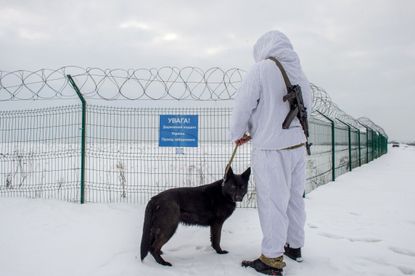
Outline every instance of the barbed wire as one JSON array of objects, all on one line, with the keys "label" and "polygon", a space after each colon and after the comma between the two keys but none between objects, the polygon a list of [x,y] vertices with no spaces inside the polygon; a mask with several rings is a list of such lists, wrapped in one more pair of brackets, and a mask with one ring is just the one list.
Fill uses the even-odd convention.
[{"label": "barbed wire", "polygon": [[228,100],[232,98],[240,84],[244,71],[237,68],[233,68],[226,70],[216,67],[205,70],[195,67],[187,67],[181,68],[171,67],[131,69],[127,70],[119,69],[84,68],[73,66],[66,66],[55,70],[49,69],[42,69],[35,71],[28,71],[22,70],[11,72],[0,71],[0,101],[21,100],[34,100],[60,98],[77,98],[76,94],[69,84],[66,76],[69,74],[74,78],[84,97],[89,98],[109,100],[116,100],[120,99],[131,100],[186,100],[190,99],[197,100]]},{"label": "barbed wire", "polygon": [[[109,101],[122,99],[127,100],[189,100],[208,101],[229,100],[233,99],[243,79],[245,71],[239,68],[233,68],[225,70],[215,67],[204,70],[200,68],[191,66],[182,68],[167,66],[159,68],[117,69],[84,68],[76,66],[65,66],[58,69],[42,69],[35,71],[22,70],[10,72],[0,71],[0,102],[22,100],[65,99],[73,99],[77,97],[75,92],[68,82],[67,75],[71,75],[82,92],[83,96],[88,99],[101,99]],[[367,118],[355,119],[340,108],[332,100],[325,90],[315,84],[310,83],[313,99],[313,116],[322,119],[327,118],[347,124],[357,129],[361,129],[367,126],[386,136],[385,131],[380,127]]]},{"label": "barbed wire", "polygon": [[313,95],[313,116],[322,119],[328,119],[340,122],[340,123],[348,125],[356,129],[363,129],[367,126],[377,131],[386,137],[387,136],[384,130],[380,127],[368,119],[370,123],[365,124],[366,121],[363,122],[359,119],[354,118],[343,110],[334,102],[332,100],[327,92],[322,88],[310,83]]},{"label": "barbed wire", "polygon": [[360,124],[364,126],[372,129],[376,131],[386,137],[388,137],[386,133],[383,128],[373,122],[373,121],[366,117],[360,117],[357,119]]}]

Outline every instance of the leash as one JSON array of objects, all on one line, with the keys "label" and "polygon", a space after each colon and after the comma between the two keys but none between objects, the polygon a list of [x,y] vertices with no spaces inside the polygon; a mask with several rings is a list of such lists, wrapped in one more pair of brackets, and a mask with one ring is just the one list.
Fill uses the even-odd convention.
[{"label": "leash", "polygon": [[225,180],[225,178],[230,168],[234,158],[236,154],[237,148],[240,146],[236,144],[233,151],[230,159],[225,169],[225,172],[223,180]]}]

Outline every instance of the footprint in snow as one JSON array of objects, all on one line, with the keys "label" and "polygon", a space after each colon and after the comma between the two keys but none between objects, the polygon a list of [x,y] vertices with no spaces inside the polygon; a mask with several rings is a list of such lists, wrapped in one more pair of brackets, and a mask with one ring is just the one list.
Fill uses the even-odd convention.
[{"label": "footprint in snow", "polygon": [[375,243],[383,241],[381,239],[369,238],[347,238],[349,241],[354,242],[360,242]]},{"label": "footprint in snow", "polygon": [[322,232],[320,232],[319,235],[332,239],[346,239],[345,237],[336,235],[334,234]]},{"label": "footprint in snow", "polygon": [[189,245],[181,245],[179,246],[173,247],[166,250],[162,250],[164,251],[169,252],[175,252],[180,251],[186,248],[189,248]]},{"label": "footprint in snow", "polygon": [[403,273],[401,274],[408,275],[415,275],[415,270],[411,268],[400,266],[396,266],[397,270],[398,269]]},{"label": "footprint in snow", "polygon": [[381,239],[369,238],[351,238],[337,235],[329,233],[321,232],[318,234],[322,236],[328,238],[335,239],[340,240],[338,239],[343,239],[347,240],[351,242],[359,242],[374,243],[383,241]]},{"label": "footprint in snow", "polygon": [[307,224],[309,228],[314,229],[320,228],[318,226],[314,224],[309,223]]},{"label": "footprint in snow", "polygon": [[408,256],[413,257],[415,257],[415,252],[407,249],[395,247],[389,247],[390,250],[395,253]]},{"label": "footprint in snow", "polygon": [[382,266],[386,266],[393,267],[397,269],[404,275],[415,275],[415,270],[412,268],[407,267],[403,266],[398,266],[391,264],[386,261],[382,259],[364,258],[365,259],[371,262]]}]

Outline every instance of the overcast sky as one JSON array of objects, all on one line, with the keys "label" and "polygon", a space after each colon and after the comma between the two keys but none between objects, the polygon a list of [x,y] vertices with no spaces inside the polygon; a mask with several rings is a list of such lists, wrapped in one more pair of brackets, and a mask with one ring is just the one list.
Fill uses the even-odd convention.
[{"label": "overcast sky", "polygon": [[252,47],[258,37],[267,31],[277,29],[288,35],[301,59],[304,70],[310,81],[325,89],[338,106],[354,117],[366,116],[385,129],[390,138],[411,141],[415,141],[415,0],[322,0],[318,1],[298,0],[284,1],[266,0],[149,0],[145,1],[107,0],[0,0],[0,70],[7,71],[23,69],[57,68],[66,65],[75,65],[83,67],[118,68],[134,68],[170,66],[196,66],[205,69],[216,66],[226,69],[237,67],[247,70],[253,63]]}]

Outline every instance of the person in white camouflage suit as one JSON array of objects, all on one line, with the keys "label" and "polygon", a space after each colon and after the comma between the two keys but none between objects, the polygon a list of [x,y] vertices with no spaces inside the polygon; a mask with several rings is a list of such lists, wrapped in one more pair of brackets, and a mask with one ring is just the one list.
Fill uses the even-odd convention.
[{"label": "person in white camouflage suit", "polygon": [[242,145],[252,139],[251,165],[256,187],[257,205],[263,237],[261,249],[262,254],[259,258],[252,261],[243,261],[242,266],[251,267],[261,273],[273,275],[281,275],[286,264],[283,259],[284,254],[297,261],[302,261],[301,254],[301,249],[304,245],[305,206],[303,198],[305,179],[306,152],[305,148],[306,138],[298,118],[294,119],[288,129],[283,129],[282,124],[290,110],[289,102],[284,102],[283,98],[287,93],[286,85],[281,72],[274,61],[267,58],[273,57],[278,60],[284,68],[291,83],[301,87],[305,107],[310,114],[312,98],[310,85],[301,68],[300,61],[287,36],[278,31],[270,31],[259,38],[254,47],[254,53],[255,63],[247,73],[237,93],[231,118],[230,134],[231,140],[238,145]]}]

